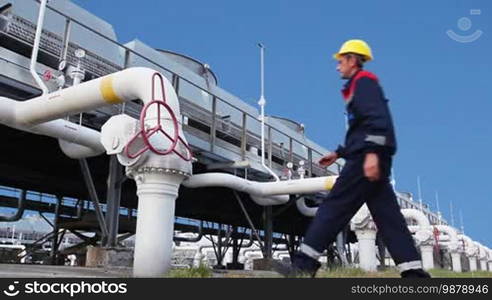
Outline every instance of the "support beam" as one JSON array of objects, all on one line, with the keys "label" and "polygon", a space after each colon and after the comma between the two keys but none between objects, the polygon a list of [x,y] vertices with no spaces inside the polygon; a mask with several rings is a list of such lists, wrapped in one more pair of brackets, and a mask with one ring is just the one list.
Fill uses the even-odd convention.
[{"label": "support beam", "polygon": [[264,258],[268,259],[272,258],[273,236],[273,221],[272,206],[265,206],[264,209]]},{"label": "support beam", "polygon": [[79,160],[83,177],[89,193],[89,196],[93,203],[98,221],[101,231],[104,240],[108,235],[108,230],[103,213],[100,207],[100,202],[97,193],[90,171],[86,158]]},{"label": "support beam", "polygon": [[57,263],[57,255],[59,243],[58,242],[58,234],[59,228],[58,224],[60,212],[60,207],[62,203],[62,197],[57,195],[56,198],[55,214],[53,222],[53,234],[50,255],[51,264],[54,265],[58,264]]},{"label": "support beam", "polygon": [[118,161],[116,155],[110,156],[109,169],[108,179],[107,196],[107,209],[105,217],[105,221],[108,227],[108,235],[103,246],[108,247],[115,247],[117,244],[117,238],[119,227],[120,204],[122,184],[125,178],[123,171],[123,167]]}]

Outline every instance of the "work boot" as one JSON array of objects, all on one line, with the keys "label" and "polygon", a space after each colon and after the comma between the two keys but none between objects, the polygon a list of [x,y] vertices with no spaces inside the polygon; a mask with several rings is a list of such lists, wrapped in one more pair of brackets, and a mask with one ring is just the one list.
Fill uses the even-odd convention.
[{"label": "work boot", "polygon": [[320,268],[321,264],[316,260],[312,258],[301,252],[294,252],[292,259],[292,264],[285,264],[277,261],[273,261],[272,266],[274,270],[285,277],[310,277],[314,278],[318,269]]},{"label": "work boot", "polygon": [[429,273],[422,269],[411,269],[409,270],[408,270],[401,272],[401,277],[404,278],[431,278],[431,276]]}]

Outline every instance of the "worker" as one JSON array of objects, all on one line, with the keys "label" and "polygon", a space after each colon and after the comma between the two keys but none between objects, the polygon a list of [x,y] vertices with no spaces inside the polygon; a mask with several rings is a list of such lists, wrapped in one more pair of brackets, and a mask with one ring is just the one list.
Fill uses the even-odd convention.
[{"label": "worker", "polygon": [[374,74],[363,69],[365,63],[374,59],[368,43],[361,40],[349,40],[343,44],[340,50],[333,57],[338,61],[337,70],[346,81],[342,94],[345,101],[348,126],[344,146],[340,146],[334,151],[320,158],[319,165],[326,167],[332,164],[339,158],[345,159],[345,164],[333,188],[320,205],[316,215],[312,221],[297,252],[293,256],[291,265],[276,264],[274,268],[280,273],[286,276],[309,275],[314,277],[320,265],[318,259],[329,244],[333,243],[337,235],[349,222],[362,205],[366,202],[374,221],[402,277],[431,277],[422,268],[421,258],[416,248],[401,211],[389,179],[393,156],[396,151],[396,142],[392,120],[386,99],[378,79]]}]

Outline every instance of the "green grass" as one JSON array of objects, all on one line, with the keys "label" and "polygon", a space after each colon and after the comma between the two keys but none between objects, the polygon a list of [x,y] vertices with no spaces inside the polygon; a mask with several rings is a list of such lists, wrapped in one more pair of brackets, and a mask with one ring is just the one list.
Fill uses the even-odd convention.
[{"label": "green grass", "polygon": [[[399,272],[393,268],[389,268],[383,271],[373,272],[368,272],[358,268],[338,268],[340,269],[328,270],[320,270],[316,277],[339,278],[399,278],[400,276]],[[432,277],[437,278],[476,278],[481,277],[492,278],[492,272],[483,271],[469,272],[463,272],[459,273],[448,270],[438,269],[433,269],[428,271]]]},{"label": "green grass", "polygon": [[447,270],[437,269],[433,269],[429,271],[433,277],[440,278],[438,277],[447,278],[492,278],[492,272],[484,271],[467,272],[463,272],[459,273]]},{"label": "green grass", "polygon": [[395,278],[400,277],[398,271],[395,269],[389,268],[383,271],[373,272],[368,272],[363,270],[359,268],[338,268],[330,270],[320,270],[317,274],[316,278]]},{"label": "green grass", "polygon": [[184,269],[174,269],[169,272],[166,277],[173,278],[207,278],[212,277],[212,270],[209,268],[203,265],[200,266],[196,268]]},{"label": "green grass", "polygon": [[[368,272],[358,268],[336,268],[338,269],[327,270],[325,269],[319,270],[316,276],[318,278],[399,278],[400,276],[399,272],[394,268],[389,268],[383,271],[373,272]],[[174,269],[169,272],[166,277],[173,278],[208,278],[215,277],[212,270],[208,267],[203,265],[197,268],[183,269]],[[482,271],[457,273],[449,270],[437,269],[433,269],[429,271],[434,278],[492,278],[492,272]],[[222,272],[220,277],[229,278],[271,278],[282,277],[278,274],[273,272],[255,272],[245,271],[244,273],[240,271],[230,271],[226,272]]]}]

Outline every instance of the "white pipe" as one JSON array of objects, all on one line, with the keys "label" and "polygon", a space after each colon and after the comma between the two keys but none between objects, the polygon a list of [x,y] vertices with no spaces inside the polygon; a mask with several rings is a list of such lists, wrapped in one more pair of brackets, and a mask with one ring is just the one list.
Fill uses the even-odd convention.
[{"label": "white pipe", "polygon": [[459,238],[465,242],[465,253],[467,257],[468,255],[469,264],[469,268],[471,272],[473,272],[477,270],[477,258],[479,249],[477,247],[474,241],[470,240],[472,239],[465,235],[459,235]]},{"label": "white pipe", "polygon": [[254,268],[254,259],[261,259],[263,256],[262,252],[254,251],[250,251],[245,253],[244,269],[247,270],[253,270]]},{"label": "white pipe", "polygon": [[75,254],[71,254],[66,257],[70,260],[70,266],[76,266],[77,264],[77,256]]},{"label": "white pipe", "polygon": [[[250,252],[262,252],[262,250],[258,248],[248,248],[246,249],[241,249],[238,258],[238,262],[240,262],[245,263],[246,255]],[[253,247],[255,247],[254,245]]]},{"label": "white pipe", "polygon": [[466,235],[460,235],[458,236],[460,240],[464,241],[465,253],[468,257],[473,257],[478,255],[478,250],[474,242]]},{"label": "white pipe", "polygon": [[492,250],[490,249],[488,249],[489,252],[488,261],[489,259],[488,264],[488,269],[491,273],[492,271]]},{"label": "white pipe", "polygon": [[369,229],[357,230],[355,231],[357,238],[359,246],[359,267],[364,270],[372,272],[377,270],[376,247],[375,241],[376,239],[376,230],[368,228]]},{"label": "white pipe", "polygon": [[[187,252],[189,251],[194,253],[194,256],[195,258],[198,247],[196,246],[177,246],[174,244],[173,243],[172,252],[172,257],[173,257],[178,259],[183,258],[179,256],[180,254],[185,256],[183,257],[187,257]],[[194,260],[191,265],[187,264],[184,264],[188,267],[194,267]]]},{"label": "white pipe", "polygon": [[280,256],[289,255],[289,251],[285,250],[278,250],[280,251],[275,251],[273,255],[273,259],[279,260],[280,258]]},{"label": "white pipe", "polygon": [[478,259],[480,264],[480,270],[482,271],[486,271],[487,269],[487,252],[485,248],[481,243],[477,242],[475,242],[479,250],[479,255]]},{"label": "white pipe", "polygon": [[38,56],[39,46],[43,27],[45,11],[47,3],[47,0],[40,0],[40,8],[36,27],[36,31],[35,36],[32,52],[30,64],[30,72],[36,82],[42,90],[43,95],[49,92],[48,88],[37,73],[36,70],[36,64]]},{"label": "white pipe", "polygon": [[477,257],[473,256],[470,256],[469,259],[469,267],[471,272],[477,271]]},{"label": "white pipe", "polygon": [[417,224],[417,226],[409,225],[410,231],[414,231],[418,246],[420,249],[422,261],[422,265],[425,270],[428,270],[434,268],[433,245],[432,233],[429,220],[420,210],[414,209],[401,209],[401,212],[405,219],[409,219],[415,221]]},{"label": "white pipe", "polygon": [[[137,99],[142,100],[145,104],[152,101],[152,97],[151,84],[153,75],[158,72],[148,68],[137,67],[127,69],[73,86],[44,95],[38,97],[30,100],[16,103],[15,112],[15,123],[19,123],[25,125],[32,125],[95,109],[104,106],[121,103]],[[175,92],[172,86],[166,78],[163,78],[165,91],[167,97],[166,102],[172,109],[177,116],[180,116],[180,112],[178,100]],[[163,118],[164,126],[166,121],[171,122],[170,118]],[[160,86],[155,89],[160,92]],[[150,110],[148,115],[153,115]],[[152,112],[156,113],[156,107]],[[160,99],[160,93],[157,94]]]},{"label": "white pipe", "polygon": [[208,248],[213,248],[213,246],[211,245],[199,245],[197,248],[197,252],[196,252],[194,257],[193,264],[195,267],[199,267],[202,262],[203,258],[203,252],[202,254],[203,249]]},{"label": "white pipe", "polygon": [[13,244],[0,244],[0,248],[17,249],[25,249],[25,245]]},{"label": "white pipe", "polygon": [[475,242],[475,244],[477,247],[479,251],[478,256],[481,259],[485,259],[487,257],[487,253],[485,248],[481,243],[477,242]]},{"label": "white pipe", "polygon": [[133,274],[137,277],[152,277],[161,276],[169,270],[172,253],[174,221],[175,201],[178,195],[179,186],[182,179],[176,175],[153,173],[146,173],[138,176],[135,180],[137,184],[138,207]]},{"label": "white pipe", "polygon": [[457,272],[461,272],[462,271],[461,260],[461,255],[459,249],[459,244],[458,235],[456,231],[453,227],[446,225],[435,225],[435,227],[439,230],[440,234],[441,232],[445,233],[449,236],[450,240],[448,244],[448,250],[451,254],[452,263],[452,267],[453,271]]},{"label": "white pipe", "polygon": [[488,264],[486,259],[481,259],[480,262],[480,270],[483,271],[487,271],[487,264]]},{"label": "white pipe", "polygon": [[3,97],[0,97],[0,123],[16,129],[40,135],[44,135],[63,140],[67,143],[77,144],[92,149],[92,153],[96,154],[100,154],[105,151],[100,141],[100,133],[97,131],[68,121],[63,119],[59,119],[32,126],[23,126],[16,122],[15,117],[15,113],[16,107],[19,102],[14,100]]},{"label": "white pipe", "polygon": [[266,100],[264,96],[264,47],[261,43],[257,45],[259,45],[260,49],[260,65],[261,71],[260,69],[261,81],[261,94],[259,102],[261,114],[260,113],[261,121],[261,163],[264,169],[268,171],[275,179],[276,181],[280,181],[278,175],[271,169],[266,165],[265,160],[265,117],[264,108],[266,104]]},{"label": "white pipe", "polygon": [[422,261],[422,265],[425,271],[426,270],[433,269],[434,267],[434,261],[433,252],[434,246],[432,245],[422,245],[420,246]]},{"label": "white pipe", "polygon": [[401,212],[406,219],[411,219],[415,221],[421,229],[427,229],[430,227],[430,223],[428,219],[425,215],[425,214],[420,211],[416,209],[411,209],[405,208],[407,209],[401,209]]},{"label": "white pipe", "polygon": [[357,212],[352,218],[350,224],[351,228],[355,233],[358,241],[359,259],[359,267],[364,270],[369,271],[376,271],[377,267],[376,250],[376,229],[375,225],[372,220],[371,215],[368,208],[365,203]]},{"label": "white pipe", "polygon": [[296,202],[296,205],[300,213],[304,215],[304,216],[313,217],[316,215],[318,208],[319,207],[310,207],[306,205],[305,199],[304,197],[300,197]]},{"label": "white pipe", "polygon": [[[63,120],[65,116],[95,109],[100,107],[132,100],[141,99],[145,104],[152,100],[150,84],[155,71],[147,68],[131,68],[125,70],[47,94],[42,95],[33,99],[21,102],[6,98],[0,98],[0,122],[8,126],[21,130],[49,136],[85,146],[94,150],[68,149],[68,145],[64,148],[76,158],[83,153],[102,153],[104,149],[100,142],[100,132]],[[176,115],[180,115],[179,104],[172,85],[164,77],[164,86],[167,97],[167,103],[172,109]],[[163,118],[163,125],[166,126],[171,121],[167,118]],[[148,115],[152,115],[151,108]]]},{"label": "white pipe", "polygon": [[329,190],[333,187],[335,181],[337,176],[318,177],[276,182],[256,182],[247,180],[230,174],[222,173],[207,173],[203,174],[197,174],[185,180],[182,184],[187,187],[192,188],[219,186],[226,187],[250,194],[250,195],[263,197],[267,196],[291,194],[306,194]]},{"label": "white pipe", "polygon": [[265,206],[274,205],[284,204],[288,202],[289,200],[289,195],[281,195],[267,196],[269,197],[264,196],[250,195],[251,199],[256,203],[259,205]]},{"label": "white pipe", "polygon": [[78,144],[59,139],[59,145],[64,154],[73,159],[78,159],[96,156],[102,154],[104,151],[104,149],[97,149],[91,148]]},{"label": "white pipe", "polygon": [[440,234],[442,232],[448,235],[450,239],[450,245],[451,251],[455,251],[458,250],[459,245],[459,241],[457,232],[456,231],[453,227],[446,225],[435,225],[435,227],[439,230]]},{"label": "white pipe", "polygon": [[462,272],[461,259],[461,253],[459,252],[451,252],[452,270],[455,272]]},{"label": "white pipe", "polygon": [[[281,254],[278,256],[278,260],[281,261],[283,261],[285,257],[286,258],[289,260],[290,260],[290,254]],[[322,256],[320,259],[321,262],[321,258],[323,258]]]}]

